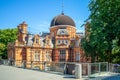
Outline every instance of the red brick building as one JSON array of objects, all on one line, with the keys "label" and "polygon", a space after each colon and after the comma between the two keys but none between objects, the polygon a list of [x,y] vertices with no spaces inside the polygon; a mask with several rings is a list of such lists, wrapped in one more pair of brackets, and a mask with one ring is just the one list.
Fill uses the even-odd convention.
[{"label": "red brick building", "polygon": [[[83,34],[77,33],[76,32],[76,26],[72,18],[71,18],[63,13],[59,15],[54,17],[51,22],[49,30],[51,31],[48,33],[42,33],[42,35],[36,34],[32,34],[28,33],[27,29],[28,25],[24,22],[23,23],[18,25],[18,32],[17,36],[18,36],[17,40],[13,43],[10,43],[8,46],[8,59],[10,60],[21,61],[27,61],[25,62],[29,64],[34,61],[46,62],[44,61],[51,62],[85,62],[84,52],[81,48],[80,45],[81,39],[83,36]],[[16,65],[18,65],[20,64],[16,62]]]}]

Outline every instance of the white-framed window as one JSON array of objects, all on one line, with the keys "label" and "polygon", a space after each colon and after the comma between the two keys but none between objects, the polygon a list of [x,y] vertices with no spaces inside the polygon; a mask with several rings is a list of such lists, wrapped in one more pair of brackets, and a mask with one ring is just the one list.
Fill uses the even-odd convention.
[{"label": "white-framed window", "polygon": [[58,44],[60,44],[60,40],[58,40]]},{"label": "white-framed window", "polygon": [[44,57],[45,61],[48,61],[48,63],[51,59],[50,54],[47,50],[45,54],[45,59]]},{"label": "white-framed window", "polygon": [[34,61],[40,61],[40,55],[36,50],[34,53]]},{"label": "white-framed window", "polygon": [[64,62],[65,60],[66,62],[66,50],[60,50],[59,53],[60,53],[59,55],[60,57],[59,56],[60,61]]},{"label": "white-framed window", "polygon": [[65,43],[68,44],[68,40],[65,40]]},{"label": "white-framed window", "polygon": [[79,40],[78,40],[74,43],[76,43],[76,47],[79,47]]},{"label": "white-framed window", "polygon": [[54,32],[52,32],[51,36],[54,37]]},{"label": "white-framed window", "polygon": [[38,43],[38,39],[36,39],[36,43]]},{"label": "white-framed window", "polygon": [[80,61],[80,52],[76,52],[76,61]]},{"label": "white-framed window", "polygon": [[60,29],[57,31],[57,35],[68,35],[68,33],[67,29]]},{"label": "white-framed window", "polygon": [[64,44],[64,40],[62,40],[62,44]]},{"label": "white-framed window", "polygon": [[48,41],[47,39],[46,44],[49,45],[49,40]]}]

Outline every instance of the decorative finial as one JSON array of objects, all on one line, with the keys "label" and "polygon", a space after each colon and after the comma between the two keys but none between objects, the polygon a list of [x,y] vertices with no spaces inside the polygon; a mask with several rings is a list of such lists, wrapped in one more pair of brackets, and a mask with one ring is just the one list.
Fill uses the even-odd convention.
[{"label": "decorative finial", "polygon": [[60,14],[64,15],[64,9],[63,0],[62,2],[62,13]]},{"label": "decorative finial", "polygon": [[24,22],[23,20],[22,24],[26,24],[25,20]]}]

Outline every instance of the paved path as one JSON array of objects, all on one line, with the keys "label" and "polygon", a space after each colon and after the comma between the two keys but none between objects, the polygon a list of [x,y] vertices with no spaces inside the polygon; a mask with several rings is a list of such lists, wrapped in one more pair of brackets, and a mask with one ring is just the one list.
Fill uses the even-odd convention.
[{"label": "paved path", "polygon": [[0,80],[78,80],[74,78],[70,78],[70,76],[68,75],[64,75],[56,73],[51,73],[43,72],[32,70],[19,68],[8,66],[0,65]]},{"label": "paved path", "polygon": [[101,72],[103,73],[97,73],[90,76],[92,77],[88,80],[120,80],[120,73],[115,73],[105,72]]}]

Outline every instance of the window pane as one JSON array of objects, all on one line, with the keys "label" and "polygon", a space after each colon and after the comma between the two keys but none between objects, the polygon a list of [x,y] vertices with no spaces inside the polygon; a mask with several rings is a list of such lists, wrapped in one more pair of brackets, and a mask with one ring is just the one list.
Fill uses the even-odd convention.
[{"label": "window pane", "polygon": [[35,51],[34,56],[34,61],[40,61],[40,57],[39,53]]},{"label": "window pane", "polygon": [[36,43],[38,43],[38,39],[36,39]]},{"label": "window pane", "polygon": [[60,52],[60,61],[66,61],[66,52],[67,51],[63,50],[58,51]]},{"label": "window pane", "polygon": [[68,44],[68,40],[64,41],[67,43],[65,44]]},{"label": "window pane", "polygon": [[62,44],[64,44],[64,40],[62,40]]},{"label": "window pane", "polygon": [[80,61],[80,53],[78,52],[76,52],[76,61]]},{"label": "window pane", "polygon": [[60,44],[60,40],[58,40],[58,44]]}]

